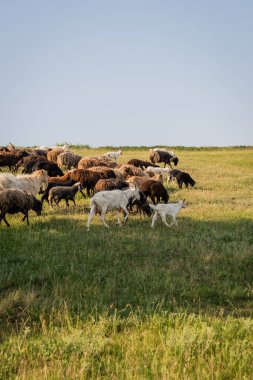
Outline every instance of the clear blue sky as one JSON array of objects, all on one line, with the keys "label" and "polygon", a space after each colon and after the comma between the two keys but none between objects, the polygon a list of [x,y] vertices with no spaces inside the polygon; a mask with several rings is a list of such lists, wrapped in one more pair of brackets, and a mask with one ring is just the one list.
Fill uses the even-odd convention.
[{"label": "clear blue sky", "polygon": [[169,145],[206,146],[253,145],[253,1],[241,0],[169,0],[157,1],[119,0],[83,1],[73,0],[14,1],[1,0],[0,8],[0,146],[11,142],[16,145],[50,145],[65,141],[75,144],[88,144],[92,146],[113,145]]}]

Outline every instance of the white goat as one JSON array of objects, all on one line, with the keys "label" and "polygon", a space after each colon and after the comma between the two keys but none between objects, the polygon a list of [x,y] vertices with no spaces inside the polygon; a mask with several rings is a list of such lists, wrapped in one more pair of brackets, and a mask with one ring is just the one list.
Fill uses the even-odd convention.
[{"label": "white goat", "polygon": [[119,158],[122,154],[122,150],[120,150],[116,152],[108,152],[103,155],[104,158],[111,159],[115,159],[116,163],[117,162]]},{"label": "white goat", "polygon": [[[155,223],[159,216],[161,217],[163,222],[166,226],[170,227],[175,224],[177,227],[177,222],[176,217],[179,212],[181,208],[185,208],[186,206],[185,200],[176,203],[160,204],[155,205],[149,204],[150,208],[154,210],[156,212],[155,213],[152,219],[151,227],[153,228]],[[173,220],[171,224],[167,224],[166,218],[167,214],[171,216]]]},{"label": "white goat", "polygon": [[134,187],[124,190],[120,190],[102,191],[95,194],[90,200],[91,208],[87,223],[87,231],[89,231],[89,227],[92,220],[96,212],[96,211],[100,212],[100,219],[103,224],[108,228],[109,228],[105,221],[105,215],[108,210],[116,210],[118,224],[121,225],[120,218],[120,210],[122,209],[124,213],[123,223],[126,223],[129,214],[127,208],[127,206],[130,200],[140,200],[140,193],[138,187]]}]

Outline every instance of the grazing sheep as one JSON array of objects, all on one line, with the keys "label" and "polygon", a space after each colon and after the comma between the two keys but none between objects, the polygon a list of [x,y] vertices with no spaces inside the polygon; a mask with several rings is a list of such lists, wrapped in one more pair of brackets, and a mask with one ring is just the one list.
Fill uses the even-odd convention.
[{"label": "grazing sheep", "polygon": [[87,231],[89,231],[90,224],[96,212],[100,212],[100,219],[103,224],[108,228],[109,228],[105,221],[105,215],[107,211],[112,210],[116,210],[118,224],[121,225],[120,218],[120,210],[123,210],[124,216],[123,223],[127,223],[129,213],[127,209],[127,205],[128,205],[131,199],[135,199],[140,200],[140,192],[138,188],[131,188],[124,190],[120,190],[102,191],[97,193],[90,199],[90,203],[91,207],[90,212],[87,223]]},{"label": "grazing sheep", "polygon": [[36,215],[41,215],[42,203],[33,196],[33,195],[23,191],[15,189],[10,189],[4,190],[0,193],[0,224],[2,219],[9,228],[11,226],[6,219],[5,214],[14,214],[20,212],[24,214],[22,221],[27,220],[27,224],[29,224],[28,215],[28,210],[33,210],[38,214]]},{"label": "grazing sheep", "polygon": [[83,157],[82,155],[78,155],[71,152],[62,152],[64,153],[60,153],[57,158],[57,163],[60,168],[65,168],[69,170],[73,167],[76,168],[77,168],[79,162]]},{"label": "grazing sheep", "polygon": [[[71,200],[74,204],[75,206],[75,198],[74,200],[76,193],[80,190],[81,192],[81,186],[80,182],[76,182],[72,187],[64,186],[57,186],[50,189],[49,192],[48,199],[50,207],[53,211],[53,202],[58,206],[59,206],[59,202],[63,199],[64,199],[66,203],[66,207],[70,206],[69,205],[68,201]],[[86,196],[82,193],[84,197]]]},{"label": "grazing sheep", "polygon": [[96,166],[91,168],[87,170],[89,170],[93,172],[96,172],[102,175],[104,179],[105,178],[116,178],[116,175],[113,169],[107,167],[101,166]]},{"label": "grazing sheep", "polygon": [[193,187],[195,184],[196,183],[189,174],[185,172],[177,171],[172,170],[170,173],[170,180],[174,178],[176,178],[179,188],[182,189],[182,185],[185,184],[186,188],[188,188],[189,184]]},{"label": "grazing sheep", "polygon": [[65,173],[63,176],[57,177],[59,176],[55,177],[49,177],[49,183],[58,183],[63,185],[68,182],[71,178],[71,172],[69,172]]},{"label": "grazing sheep", "polygon": [[98,159],[99,158],[84,157],[79,161],[78,165],[78,169],[88,169],[95,166],[106,166],[107,168],[107,163]]},{"label": "grazing sheep", "polygon": [[[154,206],[155,205],[150,204],[151,210],[152,208],[155,212],[155,213],[152,219],[151,227],[153,228],[155,223],[159,216],[161,217],[163,222],[166,226],[170,227],[175,224],[177,227],[177,222],[176,217],[179,212],[181,208],[185,208],[186,206],[185,200],[175,203],[165,204],[158,204]],[[168,215],[172,216],[173,222],[169,225],[166,220],[166,219],[167,214]]]},{"label": "grazing sheep", "polygon": [[22,173],[27,174],[31,174],[32,172],[31,170],[33,166],[36,162],[49,162],[45,156],[42,156],[31,155],[24,157],[17,162],[15,169],[16,171],[22,166],[24,167],[22,171]]},{"label": "grazing sheep", "polygon": [[94,188],[94,193],[100,192],[101,191],[119,189],[127,188],[129,187],[129,183],[126,182],[115,178],[110,178],[108,179],[100,179],[96,184]]},{"label": "grazing sheep", "polygon": [[161,174],[157,174],[153,176],[155,177],[150,178],[148,177],[132,176],[127,179],[127,182],[136,186],[138,186],[140,187],[142,183],[150,179],[157,181],[160,181],[158,182],[163,183],[163,180]]},{"label": "grazing sheep", "polygon": [[163,185],[163,184],[155,180],[149,179],[145,181],[140,185],[140,189],[145,195],[147,197],[149,196],[154,204],[159,203],[162,198],[163,203],[167,203],[169,198],[167,191]]},{"label": "grazing sheep", "polygon": [[156,150],[150,150],[150,158],[151,162],[155,164],[155,163],[164,162],[164,167],[165,167],[167,163],[172,169],[171,162],[173,162],[176,167],[179,161],[178,157],[174,154],[174,152],[162,150],[154,149]]},{"label": "grazing sheep", "polygon": [[143,171],[139,168],[134,166],[135,165],[124,164],[120,166],[119,170],[123,175],[126,180],[129,176],[143,176],[148,177],[148,175]]}]

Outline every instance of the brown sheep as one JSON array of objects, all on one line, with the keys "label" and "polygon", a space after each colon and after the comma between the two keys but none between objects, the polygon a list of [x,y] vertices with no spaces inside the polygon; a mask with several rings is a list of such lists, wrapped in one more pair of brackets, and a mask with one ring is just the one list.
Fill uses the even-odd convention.
[{"label": "brown sheep", "polygon": [[8,228],[10,225],[6,219],[5,214],[14,214],[20,212],[24,214],[22,221],[27,220],[27,224],[29,224],[28,215],[28,211],[32,209],[38,214],[36,215],[41,215],[42,203],[33,196],[33,195],[23,191],[14,189],[10,189],[4,190],[0,193],[0,224],[3,219]]},{"label": "brown sheep", "polygon": [[103,175],[103,178],[116,178],[116,175],[113,169],[107,167],[101,166],[94,166],[96,167],[92,167],[88,170],[92,170],[91,171],[99,173]]},{"label": "brown sheep", "polygon": [[23,150],[24,151],[19,151],[15,153],[9,152],[1,152],[0,155],[0,167],[8,166],[10,171],[14,171],[16,165],[20,159],[29,155],[29,154],[27,151]]},{"label": "brown sheep", "polygon": [[139,176],[143,176],[148,177],[148,175],[139,168],[134,166],[135,165],[124,164],[120,166],[119,170],[123,175],[126,180],[129,176],[134,176],[132,175]]},{"label": "brown sheep", "polygon": [[76,182],[80,182],[82,186],[82,188],[86,188],[87,192],[87,194],[90,198],[91,195],[91,191],[92,193],[94,192],[94,188],[99,179],[105,178],[105,175],[92,171],[88,169],[84,170],[85,169],[76,169],[69,172],[68,173],[70,174],[70,178],[76,181]]},{"label": "brown sheep", "polygon": [[159,203],[160,203],[161,198],[165,204],[166,202],[167,204],[169,197],[167,191],[164,186],[160,182],[150,179],[149,179],[140,184],[140,189],[145,195],[147,197],[149,196],[154,204]]},{"label": "brown sheep", "polygon": [[133,166],[138,167],[142,169],[147,168],[149,166],[158,166],[156,165],[155,165],[148,161],[144,161],[139,159],[131,159],[131,160],[126,163],[130,165],[135,165]]},{"label": "brown sheep", "polygon": [[129,184],[125,181],[120,180],[115,178],[111,178],[107,179],[100,179],[96,184],[94,188],[94,193],[100,192],[101,191],[108,190],[121,189],[129,187]]},{"label": "brown sheep", "polygon": [[72,172],[68,172],[66,173],[62,176],[53,177],[49,177],[49,183],[57,183],[64,184],[68,182],[71,178],[71,177],[70,173]]},{"label": "brown sheep", "polygon": [[64,152],[66,152],[66,150],[62,148],[55,148],[47,152],[47,159],[52,162],[57,163],[57,159],[58,155]]},{"label": "brown sheep", "polygon": [[73,167],[77,169],[78,163],[83,157],[83,156],[75,154],[71,152],[62,152],[64,153],[60,153],[57,158],[57,163],[60,168],[64,168],[64,167],[69,170]]}]

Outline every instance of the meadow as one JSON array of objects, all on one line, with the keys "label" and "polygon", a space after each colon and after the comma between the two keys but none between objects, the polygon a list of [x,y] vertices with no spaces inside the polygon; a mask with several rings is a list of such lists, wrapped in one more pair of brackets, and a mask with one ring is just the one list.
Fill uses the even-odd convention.
[{"label": "meadow", "polygon": [[[52,212],[46,203],[40,218],[30,211],[30,226],[21,222],[21,214],[6,217],[12,226],[9,230],[2,221],[0,232],[0,379],[243,379],[253,379],[253,254],[253,147],[215,148],[179,148],[173,148],[179,157],[178,169],[189,172],[196,181],[194,188],[180,190],[175,183],[168,186],[171,202],[186,198],[187,206],[178,216],[178,227],[167,228],[159,220],[151,230],[151,218],[130,215],[128,223],[121,227],[116,226],[116,213],[106,214],[111,229],[104,228],[96,215],[88,233],[86,227],[90,201],[78,195],[77,206],[66,209],[64,203]],[[149,159],[148,147],[132,148],[123,146],[120,164],[132,158]],[[91,156],[107,152],[106,148],[94,149],[84,146],[70,147],[74,152]]]}]

